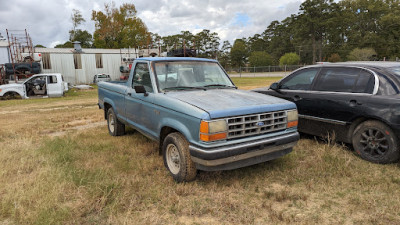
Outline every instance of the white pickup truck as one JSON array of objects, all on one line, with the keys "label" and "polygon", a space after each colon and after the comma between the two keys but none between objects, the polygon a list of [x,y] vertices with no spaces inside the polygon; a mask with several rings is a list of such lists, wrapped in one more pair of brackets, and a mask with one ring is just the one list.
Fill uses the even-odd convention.
[{"label": "white pickup truck", "polygon": [[5,99],[20,98],[27,99],[34,96],[43,97],[61,97],[68,89],[68,84],[64,80],[62,75],[58,73],[53,74],[38,74],[31,77],[26,80],[22,83],[14,83],[10,84],[0,85],[0,97]]}]

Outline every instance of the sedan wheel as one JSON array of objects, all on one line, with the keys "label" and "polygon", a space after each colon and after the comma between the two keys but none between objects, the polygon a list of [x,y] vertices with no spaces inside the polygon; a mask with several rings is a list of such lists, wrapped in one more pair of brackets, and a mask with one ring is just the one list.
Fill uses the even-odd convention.
[{"label": "sedan wheel", "polygon": [[375,163],[389,163],[397,161],[399,158],[399,148],[397,144],[398,142],[396,135],[393,132],[388,126],[378,121],[366,121],[358,126],[354,131],[352,140],[354,149],[356,153],[362,157],[362,158]]},{"label": "sedan wheel", "polygon": [[389,150],[389,146],[388,141],[384,134],[379,130],[372,128],[370,129],[364,130],[364,132],[362,132],[360,141],[359,141],[363,151],[368,153],[369,154],[373,157],[380,156],[384,155]]}]

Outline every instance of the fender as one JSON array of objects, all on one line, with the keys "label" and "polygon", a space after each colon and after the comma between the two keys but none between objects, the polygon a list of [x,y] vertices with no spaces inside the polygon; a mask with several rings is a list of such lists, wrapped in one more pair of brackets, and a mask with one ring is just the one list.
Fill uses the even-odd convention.
[{"label": "fender", "polygon": [[22,98],[24,99],[29,98],[23,93],[24,92],[20,90],[15,88],[6,88],[8,89],[3,89],[0,93],[0,97],[1,97],[5,96],[3,95],[10,92],[13,92],[18,93],[21,97]]},{"label": "fender", "polygon": [[[158,139],[160,139],[160,138],[159,134],[161,133],[161,129],[164,127],[170,127],[176,130],[182,134],[187,139],[189,143],[194,143],[195,141],[193,136],[191,133],[189,128],[184,124],[180,121],[170,118],[164,118],[160,121],[159,125],[160,124],[158,128]],[[199,123],[200,125],[200,122]]]},{"label": "fender", "polygon": [[111,105],[111,106],[114,110],[117,116],[119,113],[115,111],[116,107],[115,104],[110,98],[106,97],[103,99],[103,109],[106,107],[104,106],[106,103]]}]

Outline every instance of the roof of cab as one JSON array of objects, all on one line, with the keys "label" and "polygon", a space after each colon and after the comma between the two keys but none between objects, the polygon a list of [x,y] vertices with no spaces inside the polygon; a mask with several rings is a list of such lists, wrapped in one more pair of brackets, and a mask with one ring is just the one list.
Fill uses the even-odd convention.
[{"label": "roof of cab", "polygon": [[156,62],[157,61],[195,61],[212,62],[217,62],[216,60],[203,58],[187,57],[146,57],[142,58],[137,58],[136,60],[152,61]]}]

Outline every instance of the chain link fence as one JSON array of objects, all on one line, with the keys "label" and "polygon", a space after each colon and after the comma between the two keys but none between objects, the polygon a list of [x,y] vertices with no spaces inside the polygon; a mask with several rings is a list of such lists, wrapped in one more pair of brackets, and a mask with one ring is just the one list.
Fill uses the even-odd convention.
[{"label": "chain link fence", "polygon": [[306,65],[284,65],[282,66],[272,66],[252,67],[242,67],[230,68],[226,68],[224,69],[228,72],[227,73],[241,76],[241,74],[255,74],[257,75],[271,73],[287,74],[290,72],[305,66]]}]

